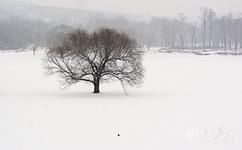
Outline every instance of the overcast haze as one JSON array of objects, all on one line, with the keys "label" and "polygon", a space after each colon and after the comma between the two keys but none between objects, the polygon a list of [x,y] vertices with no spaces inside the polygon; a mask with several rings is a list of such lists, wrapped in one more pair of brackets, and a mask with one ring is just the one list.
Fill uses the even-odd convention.
[{"label": "overcast haze", "polygon": [[200,7],[206,7],[213,8],[216,12],[221,13],[227,13],[231,11],[236,13],[240,12],[241,2],[240,0],[40,0],[42,1],[36,0],[23,0],[25,1],[38,4],[50,6],[64,7],[73,8],[78,8],[95,10],[108,11],[122,13],[145,14],[149,15],[170,16],[174,16],[178,13],[182,12],[190,16],[195,16],[199,14]]}]

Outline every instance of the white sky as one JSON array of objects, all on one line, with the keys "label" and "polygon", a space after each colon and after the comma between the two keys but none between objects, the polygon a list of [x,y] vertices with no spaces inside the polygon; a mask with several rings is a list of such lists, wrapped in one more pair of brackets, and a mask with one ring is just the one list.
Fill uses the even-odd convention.
[{"label": "white sky", "polygon": [[184,13],[189,16],[195,16],[199,15],[201,7],[206,7],[213,8],[216,12],[221,13],[227,13],[231,11],[235,13],[242,12],[241,5],[242,7],[242,0],[21,0],[26,1],[43,5],[56,6],[60,7],[77,8],[81,8],[95,10],[107,11],[112,12],[125,13],[154,15],[165,16],[175,16],[179,13]]}]

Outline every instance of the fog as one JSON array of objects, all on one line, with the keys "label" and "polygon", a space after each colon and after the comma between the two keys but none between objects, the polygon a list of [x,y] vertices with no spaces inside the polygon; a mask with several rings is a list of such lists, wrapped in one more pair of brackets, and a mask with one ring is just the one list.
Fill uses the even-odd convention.
[{"label": "fog", "polygon": [[0,49],[8,50],[15,49],[23,49],[35,47],[48,47],[51,40],[58,35],[59,36],[63,33],[71,32],[77,29],[92,31],[102,27],[113,28],[125,32],[137,41],[141,47],[162,47],[166,49],[193,49],[216,49],[233,50],[237,53],[237,49],[242,49],[242,17],[241,12],[238,7],[240,6],[238,0],[215,0],[210,2],[207,0],[179,0],[160,1],[156,0],[145,0],[141,1],[135,0],[130,1],[126,0],[118,0],[114,1],[106,0],[99,1],[95,0],[70,0],[66,1],[48,0],[42,0],[40,1],[34,0],[11,0],[0,0]]},{"label": "fog", "polygon": [[[199,12],[200,7],[208,7],[213,9],[219,13],[227,13],[231,11],[235,12],[239,12],[241,9],[240,0],[40,0],[42,1],[36,0],[23,0],[29,2],[43,5],[52,6],[72,8],[77,8],[94,10],[111,12],[122,13],[142,14],[144,15],[167,16],[175,16],[179,13],[184,13],[190,16],[195,16],[199,15],[200,11]],[[2,1],[8,1],[4,0]]]}]

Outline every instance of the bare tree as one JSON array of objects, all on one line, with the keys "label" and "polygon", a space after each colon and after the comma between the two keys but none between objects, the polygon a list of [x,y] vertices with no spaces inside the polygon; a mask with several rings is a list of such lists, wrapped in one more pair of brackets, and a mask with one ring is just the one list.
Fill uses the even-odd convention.
[{"label": "bare tree", "polygon": [[41,30],[40,32],[41,28],[40,25],[41,27],[41,23],[39,20],[37,23],[38,28],[37,26],[37,31],[35,37],[34,38],[33,51],[33,55],[35,55],[36,51],[40,44],[41,34]]},{"label": "bare tree", "polygon": [[202,34],[203,40],[203,49],[205,52],[206,48],[206,43],[207,29],[207,18],[209,9],[205,8],[201,8],[202,14],[202,24],[203,28],[202,26],[203,30],[202,28],[203,32],[202,30],[203,36]]},{"label": "bare tree", "polygon": [[58,74],[63,80],[64,85],[68,86],[77,82],[82,81],[90,83],[94,85],[94,93],[99,93],[100,91],[99,87],[101,82],[113,80],[118,80],[124,85],[137,86],[142,84],[143,74],[142,58],[143,52],[137,48],[137,44],[135,40],[131,39],[128,35],[122,32],[117,31],[113,29],[102,28],[92,33],[88,33],[87,31],[77,30],[67,36],[64,40],[61,45],[51,45],[47,53],[46,68],[50,74]]},{"label": "bare tree", "polygon": [[185,32],[184,34],[185,30],[184,32],[185,28],[184,25],[185,27],[185,22],[186,16],[185,18],[184,13],[180,13],[178,14],[179,16],[179,20],[178,18],[180,26],[179,31],[180,43],[180,47],[183,51],[184,49],[184,36]]},{"label": "bare tree", "polygon": [[238,28],[239,32],[238,30],[239,33],[238,34],[239,38],[238,36],[239,40],[239,44],[241,49],[242,47],[242,17],[241,16],[237,19],[239,19],[239,23],[238,27],[239,29]]},{"label": "bare tree", "polygon": [[214,31],[213,32],[214,24],[214,20],[216,16],[216,13],[211,9],[209,9],[208,12],[208,37],[209,47],[210,49],[213,43],[213,47],[214,45],[213,33]]},{"label": "bare tree", "polygon": [[196,51],[197,40],[197,36],[196,38],[197,34],[196,31],[197,33],[196,29],[197,30],[196,24],[192,24],[194,25],[191,25],[192,32],[191,39],[191,49],[194,50],[195,49]]},{"label": "bare tree", "polygon": [[227,29],[228,31],[227,26],[227,17],[225,16],[224,15],[221,19],[221,24],[222,28],[221,26],[222,32],[222,38],[223,36],[222,43],[222,47],[224,47],[225,52],[227,49],[227,31],[228,33]]}]

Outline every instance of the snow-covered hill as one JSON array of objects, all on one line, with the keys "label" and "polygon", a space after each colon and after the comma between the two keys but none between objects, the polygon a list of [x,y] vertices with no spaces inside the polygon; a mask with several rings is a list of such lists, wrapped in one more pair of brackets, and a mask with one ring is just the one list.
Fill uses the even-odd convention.
[{"label": "snow-covered hill", "polygon": [[17,17],[22,18],[28,20],[43,20],[47,22],[61,22],[62,20],[62,23],[74,24],[78,22],[80,23],[82,21],[84,22],[91,18],[97,14],[96,12],[84,10],[70,9],[61,8],[53,7],[49,7],[41,6],[23,2],[7,1],[9,2],[0,2],[1,7],[0,12],[1,10],[0,17],[2,18],[13,17]]},{"label": "snow-covered hill", "polygon": [[43,20],[47,22],[55,22],[65,24],[70,24],[74,25],[87,22],[88,21],[95,18],[102,17],[107,19],[109,18],[113,18],[118,16],[122,16],[128,19],[133,20],[142,20],[142,21],[152,18],[148,16],[137,15],[119,14],[115,13],[103,12],[90,10],[78,9],[65,8],[55,7],[42,6],[40,5],[24,2],[12,0],[8,0],[10,1],[0,1],[0,18],[17,17],[28,20]]}]

